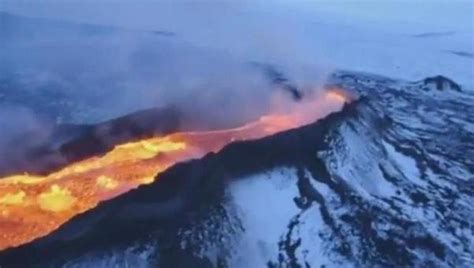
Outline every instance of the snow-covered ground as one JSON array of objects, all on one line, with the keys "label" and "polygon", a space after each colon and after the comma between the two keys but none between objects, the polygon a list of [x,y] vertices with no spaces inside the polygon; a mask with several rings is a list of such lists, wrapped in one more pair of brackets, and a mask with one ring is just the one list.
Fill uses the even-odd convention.
[{"label": "snow-covered ground", "polygon": [[[257,175],[252,178],[236,182],[230,188],[231,195],[238,214],[240,214],[242,227],[245,231],[243,236],[235,248],[235,254],[232,260],[234,267],[264,267],[268,261],[277,259],[279,250],[278,245],[281,238],[287,231],[287,226],[291,220],[299,211],[297,207],[291,200],[299,195],[296,183],[296,171],[289,169],[274,170],[275,171]],[[264,211],[269,213],[262,213]]]}]

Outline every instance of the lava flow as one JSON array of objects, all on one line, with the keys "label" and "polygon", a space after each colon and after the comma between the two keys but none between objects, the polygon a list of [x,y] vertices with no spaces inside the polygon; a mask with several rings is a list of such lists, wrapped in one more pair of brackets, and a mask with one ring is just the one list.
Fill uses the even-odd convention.
[{"label": "lava flow", "polygon": [[69,165],[46,176],[38,176],[26,174],[0,178],[0,249],[21,245],[51,232],[75,215],[95,207],[101,201],[112,198],[140,185],[153,182],[156,175],[178,162],[201,157],[210,152],[217,152],[232,141],[255,139],[307,124],[333,111],[340,109],[347,97],[339,91],[328,91],[323,96],[312,101],[301,102],[287,113],[278,113],[262,117],[258,120],[237,128],[214,131],[192,132],[182,132],[121,144],[102,156],[95,156]]}]

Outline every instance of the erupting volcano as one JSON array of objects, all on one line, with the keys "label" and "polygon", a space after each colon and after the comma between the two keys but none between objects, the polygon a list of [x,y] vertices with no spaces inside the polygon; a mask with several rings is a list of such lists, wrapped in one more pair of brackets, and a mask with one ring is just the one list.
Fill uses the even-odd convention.
[{"label": "erupting volcano", "polygon": [[366,5],[322,3],[317,4],[227,1],[221,3],[151,1],[137,5],[122,1],[62,1],[30,1],[0,0],[0,263],[0,267],[185,267],[195,268],[290,267],[474,267],[474,105],[473,44],[474,36],[472,4],[443,1],[421,6],[398,1],[371,1]]},{"label": "erupting volcano", "polygon": [[347,100],[346,94],[336,90],[330,90],[313,100],[305,100],[299,103],[288,114],[276,113],[260,117],[257,121],[246,124],[240,127],[230,129],[198,132],[181,132],[133,141],[118,145],[110,151],[100,156],[94,156],[71,164],[44,176],[24,174],[10,176],[0,179],[0,230],[0,249],[19,245],[45,235],[52,231],[75,215],[95,207],[99,202],[112,198],[140,185],[153,182],[157,174],[176,163],[201,157],[208,153],[218,151],[231,142],[260,138],[307,124],[335,110],[340,109]]}]

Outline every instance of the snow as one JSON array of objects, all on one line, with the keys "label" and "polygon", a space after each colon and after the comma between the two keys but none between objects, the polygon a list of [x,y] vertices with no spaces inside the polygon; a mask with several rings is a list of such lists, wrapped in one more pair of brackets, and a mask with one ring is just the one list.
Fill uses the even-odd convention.
[{"label": "snow", "polygon": [[[250,176],[233,183],[230,187],[231,205],[237,209],[244,232],[238,243],[234,247],[235,254],[230,261],[232,267],[266,267],[269,261],[277,262],[279,249],[278,244],[291,231],[288,227],[289,223],[296,220],[298,223],[289,235],[293,242],[301,238],[301,244],[295,249],[295,255],[300,263],[307,262],[316,267],[323,265],[330,265],[336,262],[344,262],[339,258],[331,257],[326,235],[331,232],[322,219],[319,204],[313,203],[311,207],[305,210],[301,210],[293,203],[293,198],[300,195],[296,184],[297,177],[295,168],[277,168],[266,173]],[[306,172],[313,186],[326,198],[335,197],[333,191],[325,185],[312,179],[310,173]]]},{"label": "snow", "polygon": [[235,254],[232,258],[231,263],[231,267],[266,267],[267,262],[277,260],[277,253],[279,252],[278,243],[283,235],[287,232],[287,226],[293,216],[294,216],[300,211],[293,201],[293,198],[299,196],[298,190],[296,184],[297,177],[295,169],[285,168],[278,168],[267,173],[255,175],[242,179],[230,185],[229,189],[232,200],[232,205],[236,207],[244,230],[244,233],[239,243],[235,248]]},{"label": "snow", "polygon": [[120,0],[109,3],[94,4],[80,3],[38,3],[20,4],[15,0],[5,0],[2,10],[31,16],[48,17],[131,28],[151,30],[162,29],[174,32],[181,38],[204,47],[209,47],[258,60],[263,59],[287,66],[294,72],[299,63],[320,66],[326,69],[345,69],[377,73],[397,78],[416,80],[442,73],[474,91],[474,58],[468,55],[474,54],[474,3],[468,0],[444,1],[410,1],[398,0],[376,1],[261,1],[249,2],[245,1],[201,2],[192,4],[184,2],[174,4],[155,2],[132,4]]},{"label": "snow", "polygon": [[383,140],[383,146],[387,152],[388,156],[394,163],[402,172],[405,177],[412,182],[420,186],[426,186],[426,183],[420,179],[420,173],[416,164],[415,160],[399,152],[389,143]]},{"label": "snow", "polygon": [[447,50],[473,51],[473,43],[460,42],[464,39],[473,40],[474,34],[455,33],[449,36],[440,36],[436,38],[418,38],[410,36],[410,30],[400,33],[371,31],[370,29],[360,29],[347,26],[338,26],[328,32],[327,25],[312,28],[313,34],[320,42],[321,54],[338,69],[348,69],[381,74],[391,77],[405,79],[413,81],[420,80],[425,77],[442,74],[455,80],[463,85],[465,89],[472,89],[474,82],[474,60],[470,58],[457,56]]},{"label": "snow", "polygon": [[140,246],[132,246],[126,249],[95,254],[93,253],[82,256],[77,259],[70,261],[63,265],[63,267],[71,268],[90,267],[99,267],[103,268],[110,267],[130,267],[143,268],[154,267],[149,261],[150,256],[156,251],[155,247],[151,245],[142,245]]},{"label": "snow", "polygon": [[371,138],[369,133],[358,133],[353,131],[350,127],[344,125],[340,127],[342,135],[346,141],[349,141],[345,147],[347,159],[339,157],[338,161],[339,164],[335,171],[335,175],[345,180],[361,194],[367,198],[372,196],[387,197],[397,196],[396,187],[385,179],[380,169],[374,160],[381,153],[379,148],[369,141]]},{"label": "snow", "polygon": [[[303,260],[308,263],[313,267],[320,267],[324,265],[335,265],[334,260],[330,260],[327,255],[331,252],[326,245],[330,243],[324,241],[324,233],[330,231],[322,229],[325,225],[320,213],[318,204],[315,204],[307,210],[304,211],[300,219],[300,224],[295,235],[294,236],[295,240],[300,237],[302,238],[300,247],[296,250],[296,255],[299,260]],[[352,267],[346,263],[344,267]]]}]

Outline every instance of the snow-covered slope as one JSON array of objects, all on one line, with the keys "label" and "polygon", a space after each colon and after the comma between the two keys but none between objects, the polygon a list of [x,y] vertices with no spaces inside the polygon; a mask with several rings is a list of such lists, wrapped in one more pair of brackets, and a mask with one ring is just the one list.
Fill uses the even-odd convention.
[{"label": "snow-covered slope", "polygon": [[470,206],[474,196],[474,161],[474,144],[472,139],[474,122],[470,115],[474,113],[472,95],[446,91],[440,92],[428,91],[422,83],[408,83],[352,73],[340,73],[336,83],[354,91],[362,97],[355,111],[334,126],[324,137],[328,147],[315,153],[324,163],[329,173],[327,178],[316,175],[304,166],[284,172],[276,171],[230,187],[232,206],[244,211],[237,213],[242,225],[242,241],[234,249],[236,253],[230,258],[235,265],[235,256],[239,256],[236,267],[292,267],[379,266],[383,267],[406,266],[468,267],[474,264],[473,210]]}]

